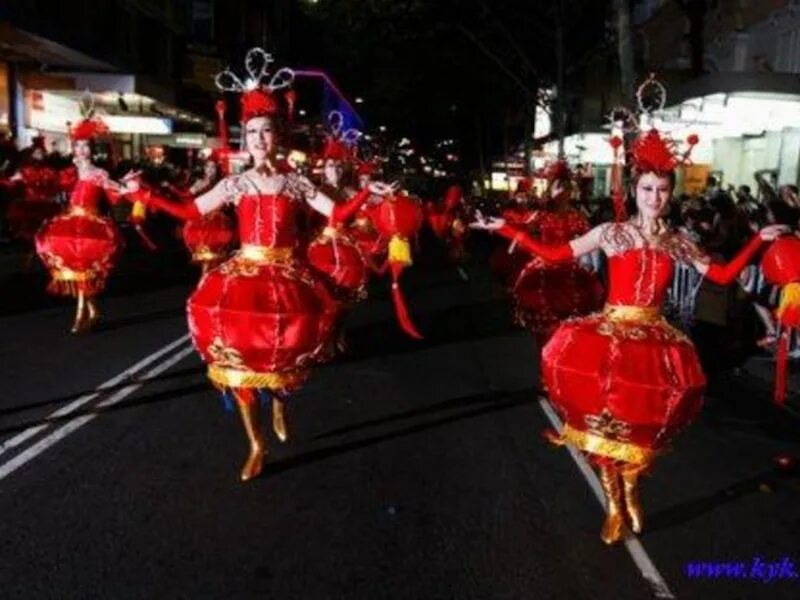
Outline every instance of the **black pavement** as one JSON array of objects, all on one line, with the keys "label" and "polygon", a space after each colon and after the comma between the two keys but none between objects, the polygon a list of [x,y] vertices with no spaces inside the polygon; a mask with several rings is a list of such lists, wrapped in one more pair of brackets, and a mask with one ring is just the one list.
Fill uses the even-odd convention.
[{"label": "black pavement", "polygon": [[[117,382],[67,415],[55,415],[138,361],[186,333],[184,306],[194,272],[171,260],[133,262],[119,270],[103,304],[105,318],[98,332],[77,338],[66,334],[72,308],[61,300],[0,301],[0,361],[4,389],[0,399],[0,586],[3,598],[525,598],[650,598],[655,594],[624,546],[605,547],[598,538],[603,511],[567,450],[550,448],[539,435],[549,423],[538,402],[536,353],[529,335],[511,327],[507,302],[492,282],[480,250],[468,268],[469,282],[436,256],[414,267],[403,282],[424,341],[405,339],[393,320],[386,281],[374,282],[371,300],[358,306],[347,320],[348,354],[319,370],[289,404],[292,439],[283,445],[274,440],[264,477],[243,485],[237,477],[247,449],[237,415],[225,411],[194,353],[145,382],[141,374],[175,353],[167,353],[130,380]],[[705,410],[642,484],[647,526],[639,541],[676,598],[797,598],[800,580],[702,579],[687,575],[688,563],[793,560],[800,575],[800,479],[796,471],[777,469],[774,457],[800,453],[800,431],[794,414],[770,405],[769,362],[715,379]],[[32,279],[16,277],[17,292],[32,298],[41,293]],[[116,393],[119,402],[101,405]]]}]

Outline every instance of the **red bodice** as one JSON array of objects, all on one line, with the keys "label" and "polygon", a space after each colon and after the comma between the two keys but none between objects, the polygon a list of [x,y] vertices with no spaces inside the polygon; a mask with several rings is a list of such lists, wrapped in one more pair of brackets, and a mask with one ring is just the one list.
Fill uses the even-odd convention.
[{"label": "red bodice", "polygon": [[20,170],[20,174],[25,187],[25,200],[37,202],[46,202],[52,200],[55,195],[59,192],[59,181],[58,172],[49,166],[35,164],[23,166]]},{"label": "red bodice", "polygon": [[609,257],[609,286],[607,303],[615,305],[630,305],[650,307],[657,307],[662,304],[673,276],[674,260],[666,251],[650,248],[633,248]]},{"label": "red bodice", "polygon": [[91,213],[96,213],[98,208],[99,203],[103,196],[103,187],[92,181],[88,180],[78,180],[72,190],[69,201],[70,207],[83,209]]},{"label": "red bodice", "polygon": [[527,225],[536,215],[537,209],[531,206],[515,204],[503,211],[502,216],[509,224],[516,225]]},{"label": "red bodice", "polygon": [[567,243],[585,233],[589,230],[589,223],[583,214],[576,210],[571,209],[559,212],[551,211],[539,211],[531,224],[538,233],[538,240],[549,245],[559,245]]},{"label": "red bodice", "polygon": [[242,244],[247,244],[271,247],[294,247],[297,241],[296,222],[296,216],[297,204],[287,196],[277,195],[258,194],[256,195],[245,195],[240,198],[237,208],[239,235]]}]

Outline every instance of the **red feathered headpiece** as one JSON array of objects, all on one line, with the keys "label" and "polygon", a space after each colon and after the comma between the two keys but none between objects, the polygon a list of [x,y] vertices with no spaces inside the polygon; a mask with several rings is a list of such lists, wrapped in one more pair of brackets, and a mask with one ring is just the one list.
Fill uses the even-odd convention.
[{"label": "red feathered headpiece", "polygon": [[454,184],[448,187],[445,194],[444,198],[444,202],[445,206],[449,208],[453,208],[457,206],[462,200],[463,194],[462,190],[460,186]]},{"label": "red feathered headpiece", "polygon": [[364,161],[359,163],[356,169],[356,176],[372,176],[376,173],[378,169],[378,165],[376,163],[369,161]]},{"label": "red feathered headpiece", "polygon": [[516,189],[514,193],[517,194],[522,193],[526,194],[531,192],[532,186],[531,180],[527,178],[521,178],[517,183]]},{"label": "red feathered headpiece", "polygon": [[352,159],[352,153],[349,147],[341,140],[337,139],[332,136],[327,136],[322,155],[322,160],[329,160],[346,161]]},{"label": "red feathered headpiece", "polygon": [[108,135],[110,131],[109,127],[97,116],[83,119],[77,123],[74,127],[69,127],[69,134],[72,140],[93,140],[99,137]]},{"label": "red feathered headpiece", "polygon": [[344,115],[338,111],[331,111],[328,116],[328,125],[330,133],[326,134],[325,145],[319,159],[324,160],[351,161],[355,159],[355,149],[358,141],[362,133],[354,128],[345,129],[345,122]]},{"label": "red feathered headpiece", "polygon": [[660,175],[669,174],[682,163],[682,158],[676,151],[676,145],[675,141],[660,134],[658,130],[652,129],[640,135],[634,140],[631,152],[632,165],[638,172],[652,172]]},{"label": "red feathered headpiece", "polygon": [[272,117],[278,113],[279,109],[279,105],[273,96],[267,89],[258,88],[243,93],[241,97],[241,120],[244,124],[251,119],[258,117]]},{"label": "red feathered headpiece", "polygon": [[560,159],[548,165],[544,170],[543,174],[544,178],[551,182],[558,180],[570,180],[574,178],[574,174],[570,169],[566,161]]}]

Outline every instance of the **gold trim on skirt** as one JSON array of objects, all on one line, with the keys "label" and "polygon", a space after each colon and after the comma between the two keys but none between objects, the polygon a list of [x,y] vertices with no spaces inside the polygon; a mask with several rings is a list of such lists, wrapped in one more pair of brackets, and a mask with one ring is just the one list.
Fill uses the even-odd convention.
[{"label": "gold trim on skirt", "polygon": [[632,443],[609,439],[602,436],[573,428],[569,424],[565,424],[562,434],[563,441],[573,445],[585,452],[596,455],[632,464],[646,465],[653,461],[658,454],[655,450],[643,447]]},{"label": "gold trim on skirt", "polygon": [[208,378],[215,384],[224,388],[263,388],[275,390],[291,390],[300,386],[308,376],[308,370],[296,370],[279,373],[275,372],[257,372],[221,366],[211,364],[208,368]]}]

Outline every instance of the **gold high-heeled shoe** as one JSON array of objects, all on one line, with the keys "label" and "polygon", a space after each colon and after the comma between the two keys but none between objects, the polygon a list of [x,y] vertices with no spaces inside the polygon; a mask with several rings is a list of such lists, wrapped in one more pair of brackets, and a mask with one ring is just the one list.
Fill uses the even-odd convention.
[{"label": "gold high-heeled shoe", "polygon": [[606,465],[600,468],[600,481],[607,500],[607,516],[601,530],[601,538],[603,542],[610,545],[623,539],[625,530],[625,524],[623,516],[622,493],[619,474],[615,466]]},{"label": "gold high-heeled shoe", "polygon": [[639,500],[638,482],[642,469],[637,466],[635,467],[628,467],[621,469],[621,476],[623,484],[623,493],[625,505],[625,509],[633,532],[640,534],[643,528],[644,513]]},{"label": "gold high-heeled shoe", "polygon": [[281,442],[285,442],[289,436],[286,421],[285,408],[286,406],[284,401],[280,399],[277,395],[273,395],[272,400],[272,426],[275,434]]},{"label": "gold high-heeled shoe", "polygon": [[250,445],[250,453],[242,469],[240,476],[242,481],[247,481],[259,476],[262,471],[264,460],[267,453],[265,440],[260,421],[260,406],[252,391],[248,389],[234,390],[234,395]]},{"label": "gold high-heeled shoe", "polygon": [[76,311],[74,321],[70,332],[74,334],[81,333],[85,331],[87,327],[86,310],[86,300],[83,292],[79,291],[77,294],[77,300]]}]

